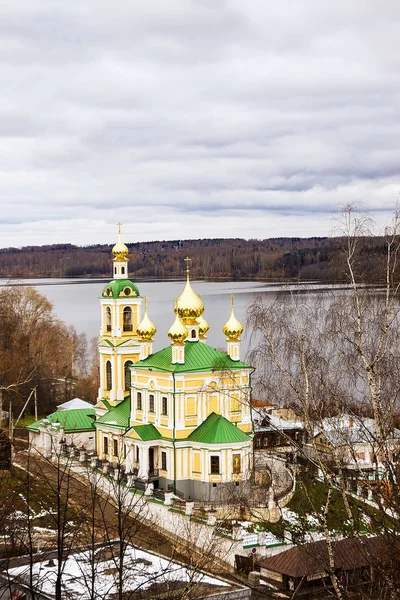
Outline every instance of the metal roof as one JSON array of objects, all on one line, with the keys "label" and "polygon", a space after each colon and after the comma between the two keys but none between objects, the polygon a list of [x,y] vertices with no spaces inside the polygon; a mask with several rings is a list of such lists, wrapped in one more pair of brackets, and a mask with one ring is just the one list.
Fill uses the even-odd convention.
[{"label": "metal roof", "polygon": [[130,399],[130,395],[117,405],[118,406],[113,407],[105,414],[99,418],[96,422],[97,423],[128,429],[130,425],[130,410],[131,406]]},{"label": "metal roof", "polygon": [[162,436],[161,434],[153,424],[146,424],[144,425],[139,425],[131,427],[135,431],[142,441],[148,441],[160,439]]},{"label": "metal roof", "polygon": [[95,407],[88,409],[79,409],[63,410],[52,413],[46,417],[35,422],[28,426],[27,429],[31,431],[37,431],[40,426],[52,425],[54,427],[58,426],[66,432],[94,430]]},{"label": "metal roof", "polygon": [[212,412],[203,423],[199,426],[188,436],[187,440],[203,443],[212,444],[229,443],[246,442],[250,441],[250,437],[244,432],[229,421],[224,417],[214,412]]},{"label": "metal roof", "polygon": [[172,364],[172,346],[167,347],[134,364],[133,369],[146,369],[151,368],[157,370],[173,372],[179,373],[184,372],[203,371],[220,370],[251,369],[250,366],[240,361],[234,361],[225,353],[209,346],[200,341],[186,341],[185,348],[184,364]]}]

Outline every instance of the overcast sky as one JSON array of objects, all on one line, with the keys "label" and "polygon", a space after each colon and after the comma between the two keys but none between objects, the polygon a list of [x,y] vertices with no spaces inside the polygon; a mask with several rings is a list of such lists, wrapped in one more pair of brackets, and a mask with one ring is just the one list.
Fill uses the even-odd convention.
[{"label": "overcast sky", "polygon": [[332,215],[346,202],[361,202],[381,226],[387,222],[400,190],[400,2],[396,0],[87,0],[10,0],[0,3],[0,191],[1,198],[0,247],[65,242],[81,244],[114,242],[117,221],[122,221],[124,241],[209,237],[253,237],[329,235],[332,231]]}]

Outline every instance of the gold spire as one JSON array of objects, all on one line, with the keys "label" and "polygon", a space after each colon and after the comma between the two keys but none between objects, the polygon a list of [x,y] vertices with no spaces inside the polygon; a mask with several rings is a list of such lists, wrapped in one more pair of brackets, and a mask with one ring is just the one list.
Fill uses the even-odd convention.
[{"label": "gold spire", "polygon": [[145,296],[145,313],[143,318],[137,328],[137,333],[143,341],[152,341],[154,336],[156,333],[156,328],[155,326],[148,316],[147,304],[148,300],[147,296]]},{"label": "gold spire", "polygon": [[191,260],[189,257],[185,257],[187,281],[185,288],[181,295],[177,300],[176,306],[175,310],[184,324],[196,324],[196,320],[201,316],[204,311],[204,305],[201,299],[194,291],[190,283],[190,271],[189,264]]},{"label": "gold spire", "polygon": [[231,298],[231,313],[230,317],[226,323],[223,328],[223,333],[225,334],[229,341],[240,341],[240,337],[243,332],[243,327],[241,323],[237,320],[234,314],[234,297],[232,293]]},{"label": "gold spire", "polygon": [[171,340],[173,344],[182,344],[188,336],[188,331],[181,321],[178,312],[177,313],[178,297],[175,301],[174,313],[176,313],[176,317],[174,322],[170,328],[168,332],[168,336]]},{"label": "gold spire", "polygon": [[200,339],[205,339],[206,335],[209,330],[209,326],[207,322],[202,315],[196,319],[197,323],[199,327],[199,335]]},{"label": "gold spire", "polygon": [[112,254],[114,255],[114,260],[119,261],[123,261],[127,260],[127,257],[129,253],[129,251],[126,245],[122,242],[121,233],[121,224],[120,222],[117,224],[118,228],[118,240],[116,244],[114,246],[112,250]]}]

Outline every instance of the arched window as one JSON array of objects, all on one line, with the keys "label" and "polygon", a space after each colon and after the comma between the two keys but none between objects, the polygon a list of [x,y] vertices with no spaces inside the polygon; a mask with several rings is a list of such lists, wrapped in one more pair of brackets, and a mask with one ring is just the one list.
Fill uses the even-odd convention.
[{"label": "arched window", "polygon": [[125,307],[123,311],[123,330],[124,332],[128,332],[132,331],[133,327],[132,326],[132,309],[129,307]]},{"label": "arched window", "polygon": [[125,391],[129,391],[131,386],[131,372],[130,368],[133,364],[134,363],[130,360],[125,362],[124,369],[125,389]]},{"label": "arched window", "polygon": [[124,275],[125,273],[125,267],[121,267],[121,274]]},{"label": "arched window", "polygon": [[112,366],[110,361],[107,361],[106,366],[106,390],[111,390],[112,386]]},{"label": "arched window", "polygon": [[111,311],[110,307],[106,307],[105,315],[106,319],[106,330],[107,332],[111,332]]},{"label": "arched window", "polygon": [[191,338],[194,339],[196,338],[196,330],[194,329],[192,329],[191,334]]}]

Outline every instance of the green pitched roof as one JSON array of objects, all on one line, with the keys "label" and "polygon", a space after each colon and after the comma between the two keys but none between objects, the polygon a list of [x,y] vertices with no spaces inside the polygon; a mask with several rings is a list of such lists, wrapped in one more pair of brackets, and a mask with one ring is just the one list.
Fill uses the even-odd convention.
[{"label": "green pitched roof", "polygon": [[88,409],[76,409],[56,411],[48,416],[33,423],[27,427],[28,430],[37,431],[41,425],[46,425],[51,424],[55,426],[59,425],[66,432],[93,430],[94,426],[95,409],[94,408]]},{"label": "green pitched roof", "polygon": [[199,341],[189,342],[188,340],[185,344],[185,364],[172,364],[172,346],[167,347],[134,364],[132,368],[152,368],[157,370],[175,372],[184,372],[219,370],[231,370],[252,367],[240,361],[234,361],[225,353]]},{"label": "green pitched roof", "polygon": [[210,444],[233,443],[250,441],[250,437],[244,432],[221,415],[212,412],[202,424],[198,427],[188,436],[187,440],[197,442]]},{"label": "green pitched roof", "polygon": [[129,297],[141,296],[137,287],[134,283],[127,279],[114,279],[105,286],[102,293],[102,297],[109,297],[118,298],[123,290],[128,287],[131,291],[130,294],[124,294],[120,297]]},{"label": "green pitched roof", "polygon": [[131,405],[130,400],[130,396],[126,398],[116,406],[111,408],[111,409],[97,420],[96,423],[100,423],[112,426],[128,429],[130,424],[130,411]]},{"label": "green pitched roof", "polygon": [[162,436],[161,434],[153,424],[147,424],[143,425],[133,426],[132,428],[139,436],[142,441],[148,441],[160,439]]}]

